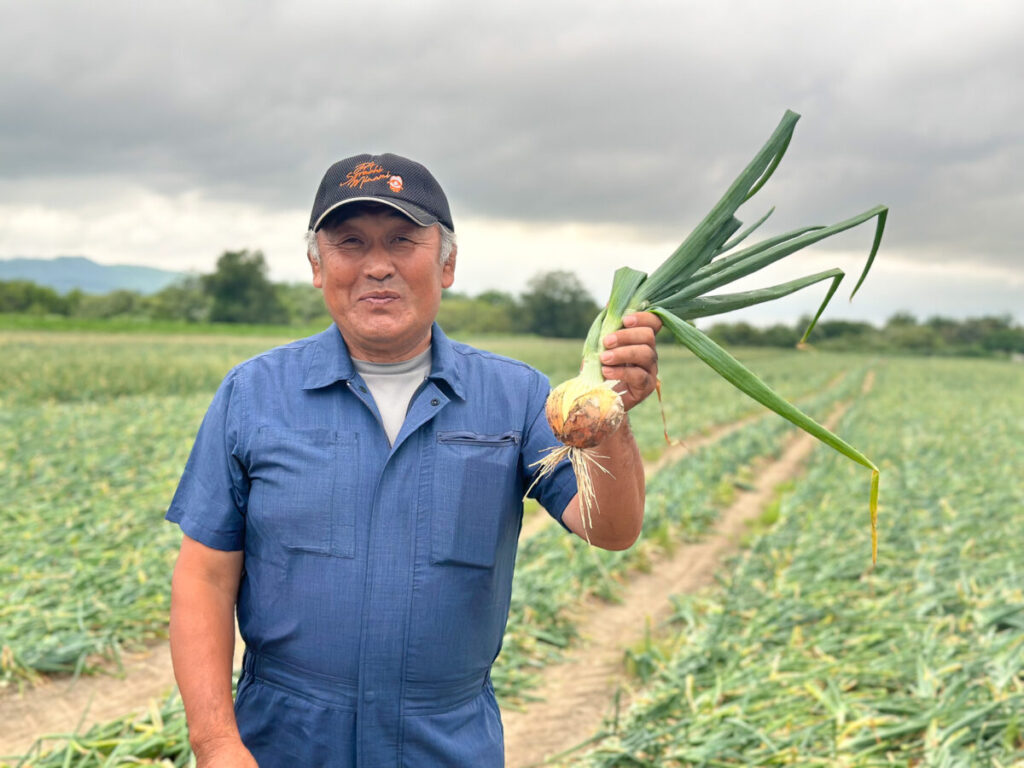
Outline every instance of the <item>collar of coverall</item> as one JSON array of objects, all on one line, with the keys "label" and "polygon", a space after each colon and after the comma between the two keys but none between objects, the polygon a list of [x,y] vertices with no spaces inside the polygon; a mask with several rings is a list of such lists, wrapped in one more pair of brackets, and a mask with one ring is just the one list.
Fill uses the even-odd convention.
[{"label": "collar of coverall", "polygon": [[[335,323],[316,337],[316,342],[309,347],[302,389],[319,389],[338,382],[351,380],[356,374],[348,349]],[[452,344],[436,322],[432,326],[432,359],[430,379],[445,382],[452,393],[462,399],[466,399],[457,357],[453,351]]]}]

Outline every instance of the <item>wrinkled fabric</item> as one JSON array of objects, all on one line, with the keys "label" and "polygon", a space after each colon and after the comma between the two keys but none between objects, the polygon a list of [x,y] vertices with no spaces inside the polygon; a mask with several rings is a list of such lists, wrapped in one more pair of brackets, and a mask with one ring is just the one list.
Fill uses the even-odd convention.
[{"label": "wrinkled fabric", "polygon": [[[557,443],[543,416],[549,381],[529,366],[448,340],[434,324],[431,374],[411,400],[406,420],[392,449],[382,428],[377,408],[352,363],[337,327],[266,353],[233,368],[219,388],[201,427],[167,517],[192,538],[218,550],[244,550],[244,569],[238,601],[238,620],[248,653],[235,704],[240,730],[261,766],[502,766],[502,727],[489,676],[506,624],[524,493],[534,480],[532,464]],[[529,492],[558,520],[577,489],[571,468],[565,463]]]}]

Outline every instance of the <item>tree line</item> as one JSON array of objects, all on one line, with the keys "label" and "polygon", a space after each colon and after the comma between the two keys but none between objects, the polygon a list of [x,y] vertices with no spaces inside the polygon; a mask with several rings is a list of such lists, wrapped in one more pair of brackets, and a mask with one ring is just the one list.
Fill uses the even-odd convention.
[{"label": "tree line", "polygon": [[[64,316],[89,319],[122,318],[180,321],[188,323],[229,323],[303,325],[331,322],[320,292],[310,284],[270,282],[265,258],[261,252],[244,250],[223,252],[211,274],[189,276],[150,295],[119,289],[106,294],[87,294],[77,290],[61,295],[51,288],[26,281],[0,281],[0,313]],[[600,307],[573,272],[552,271],[534,275],[520,295],[490,289],[474,296],[450,291],[445,293],[437,319],[447,332],[458,334],[533,334],[550,337],[583,338]],[[990,316],[960,320],[937,316],[920,321],[909,313],[897,313],[879,327],[866,322],[839,320],[819,320],[807,342],[821,349],[978,356],[1024,354],[1024,328],[1007,316]],[[728,346],[791,347],[798,345],[811,318],[805,317],[792,326],[781,323],[762,328],[743,322],[719,322],[705,329],[715,340]],[[673,341],[667,333],[662,343]]]},{"label": "tree line", "polygon": [[319,292],[311,286],[270,282],[264,255],[259,251],[225,251],[218,260],[214,271],[209,274],[187,276],[150,295],[122,289],[103,294],[89,294],[76,289],[62,295],[51,288],[22,280],[0,282],[0,312],[42,315],[59,315],[89,319],[132,318],[140,320],[166,320],[205,323],[301,324],[328,317]]},{"label": "tree line", "polygon": [[[1014,323],[1010,315],[987,316],[959,320],[936,315],[921,321],[909,313],[901,312],[890,316],[881,327],[865,322],[842,320],[819,320],[806,342],[816,348],[837,351],[856,351],[906,353],[933,355],[982,356],[1024,355],[1024,326]],[[743,322],[715,324],[709,334],[721,343],[731,346],[760,346],[791,347],[799,345],[811,318],[807,315],[791,327],[782,323],[759,329]]]}]

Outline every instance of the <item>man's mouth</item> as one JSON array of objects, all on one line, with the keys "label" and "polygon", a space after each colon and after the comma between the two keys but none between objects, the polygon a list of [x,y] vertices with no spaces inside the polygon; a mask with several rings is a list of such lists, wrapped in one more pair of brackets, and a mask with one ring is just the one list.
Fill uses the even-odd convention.
[{"label": "man's mouth", "polygon": [[397,292],[391,291],[371,291],[360,296],[360,301],[364,302],[372,306],[383,306],[398,300],[400,296]]}]

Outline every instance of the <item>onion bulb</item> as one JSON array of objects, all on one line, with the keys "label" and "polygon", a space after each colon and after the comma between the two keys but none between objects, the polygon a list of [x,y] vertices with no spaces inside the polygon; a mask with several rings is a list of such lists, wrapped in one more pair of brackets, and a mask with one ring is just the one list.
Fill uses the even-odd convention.
[{"label": "onion bulb", "polygon": [[559,441],[565,445],[581,449],[592,448],[602,442],[619,427],[625,414],[622,399],[613,388],[614,382],[602,381],[596,384],[585,380],[581,375],[564,382],[552,391],[546,401],[546,415],[548,422]]}]

